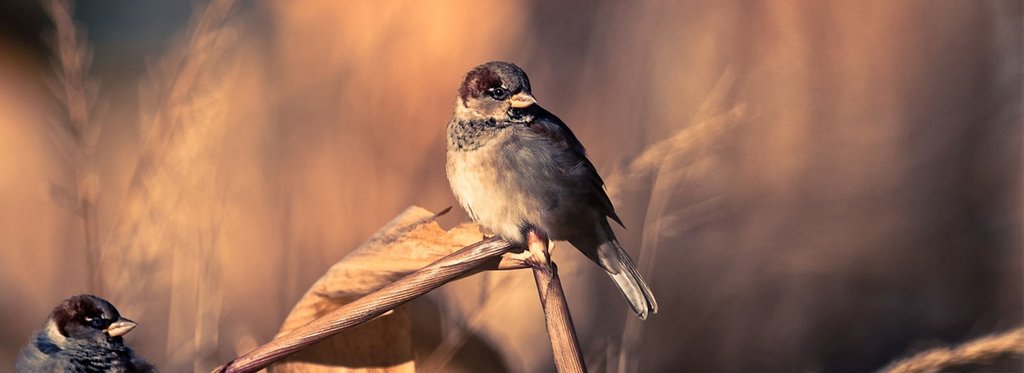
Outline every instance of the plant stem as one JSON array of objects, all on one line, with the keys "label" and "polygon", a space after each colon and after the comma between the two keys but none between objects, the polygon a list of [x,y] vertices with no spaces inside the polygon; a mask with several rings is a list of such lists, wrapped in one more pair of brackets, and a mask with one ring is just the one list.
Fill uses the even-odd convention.
[{"label": "plant stem", "polygon": [[550,259],[548,247],[549,242],[546,236],[536,231],[530,231],[527,238],[530,257],[526,262],[533,268],[533,272],[545,317],[546,327],[551,343],[556,367],[558,371],[564,373],[587,372],[566,299],[557,272],[557,266]]}]

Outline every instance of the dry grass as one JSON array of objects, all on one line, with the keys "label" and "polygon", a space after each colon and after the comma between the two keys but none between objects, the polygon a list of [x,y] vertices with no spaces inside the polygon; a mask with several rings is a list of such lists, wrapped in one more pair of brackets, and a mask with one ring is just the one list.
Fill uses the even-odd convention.
[{"label": "dry grass", "polygon": [[[643,231],[640,250],[636,252],[639,272],[652,279],[659,248],[665,247],[663,237],[677,237],[686,234],[686,226],[681,224],[696,225],[712,216],[721,208],[721,195],[713,195],[678,210],[673,210],[670,201],[678,191],[690,188],[696,180],[708,181],[714,178],[708,171],[722,165],[714,154],[717,144],[740,124],[750,119],[744,117],[744,106],[736,104],[729,108],[728,96],[735,86],[734,72],[727,69],[721,76],[697,111],[691,123],[675,134],[646,148],[624,167],[613,171],[607,178],[607,187],[613,201],[621,201],[618,192],[632,185],[650,185],[650,192],[643,224]],[[616,371],[622,373],[636,372],[639,368],[643,321],[638,319],[631,312],[626,312],[624,319],[625,326],[618,347],[617,366]]]},{"label": "dry grass", "polygon": [[[209,353],[219,345],[223,289],[220,248],[228,181],[223,178],[219,160],[223,158],[224,137],[229,129],[226,113],[228,107],[227,87],[236,76],[231,63],[211,64],[231,43],[233,32],[224,27],[225,20],[234,3],[230,0],[217,0],[196,12],[184,44],[154,67],[140,123],[143,146],[104,252],[110,291],[117,300],[152,300],[167,299],[166,306],[153,307],[147,302],[129,302],[128,312],[141,318],[155,311],[167,318],[164,369],[171,371],[204,371],[215,362],[216,356]],[[161,275],[138,278],[138,273],[157,273]]]},{"label": "dry grass", "polygon": [[99,126],[90,122],[91,107],[95,100],[96,84],[86,79],[90,54],[71,18],[71,2],[58,0],[47,2],[46,9],[57,28],[55,48],[60,63],[58,95],[69,116],[61,134],[70,141],[59,144],[60,149],[68,150],[76,175],[76,205],[84,230],[87,269],[94,280],[87,290],[103,295],[116,303],[124,314],[145,321],[155,313],[168,320],[163,334],[167,348],[163,366],[168,371],[205,370],[214,357],[203,355],[217,347],[222,296],[219,248],[225,187],[218,162],[226,129],[226,85],[234,77],[231,65],[210,66],[210,61],[225,49],[232,33],[224,30],[223,23],[234,1],[214,1],[195,15],[192,27],[183,46],[155,67],[144,101],[140,126],[143,137],[141,151],[112,229],[98,246],[96,207],[99,191],[98,179],[91,161],[99,135]]},{"label": "dry grass", "polygon": [[1019,365],[1024,355],[1024,329],[1017,329],[976,339],[955,347],[931,349],[893,363],[882,370],[883,373],[932,373],[954,369],[958,369],[968,365],[981,366],[980,370],[986,370],[983,366],[999,359],[1015,358]]},{"label": "dry grass", "polygon": [[[221,33],[221,24],[234,1],[227,0],[213,1],[203,12],[198,13],[186,42],[178,54],[174,54],[160,67],[155,76],[155,106],[143,111],[140,127],[143,135],[142,149],[135,165],[127,191],[122,199],[113,227],[103,246],[103,262],[110,266],[99,271],[109,276],[105,281],[116,299],[134,299],[153,288],[143,279],[134,278],[135,274],[154,272],[161,245],[173,246],[178,242],[163,242],[170,219],[180,219],[190,215],[178,215],[177,211],[188,189],[211,175],[209,170],[193,170],[193,166],[204,161],[201,157],[207,155],[206,162],[213,160],[210,147],[217,145],[218,134],[224,134],[224,120],[217,112],[224,109],[215,92],[218,75],[225,72],[211,69],[206,64],[222,47],[217,43]],[[112,270],[112,268],[126,268],[129,270]],[[209,204],[208,199],[198,203]],[[216,198],[216,193],[209,196]]]},{"label": "dry grass", "polygon": [[54,185],[51,189],[51,199],[64,204],[75,212],[81,225],[84,254],[82,261],[90,274],[86,288],[92,291],[102,292],[98,262],[99,256],[96,205],[99,198],[100,186],[93,159],[96,146],[102,127],[91,120],[99,85],[89,77],[89,67],[92,55],[84,34],[75,24],[71,16],[72,2],[68,0],[52,0],[44,3],[44,8],[55,27],[55,37],[49,41],[54,52],[56,82],[50,85],[54,95],[61,102],[66,114],[66,118],[57,121],[58,125],[53,135],[58,149],[72,170],[74,183],[70,191],[64,187]]}]

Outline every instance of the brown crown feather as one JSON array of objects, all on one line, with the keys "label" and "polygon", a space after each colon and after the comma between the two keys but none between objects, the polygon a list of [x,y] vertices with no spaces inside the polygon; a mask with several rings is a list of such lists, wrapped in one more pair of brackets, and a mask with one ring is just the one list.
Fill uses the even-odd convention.
[{"label": "brown crown feather", "polygon": [[481,65],[468,72],[462,84],[459,89],[459,96],[464,102],[467,98],[480,95],[491,88],[500,87],[502,83],[498,74],[487,65]]}]

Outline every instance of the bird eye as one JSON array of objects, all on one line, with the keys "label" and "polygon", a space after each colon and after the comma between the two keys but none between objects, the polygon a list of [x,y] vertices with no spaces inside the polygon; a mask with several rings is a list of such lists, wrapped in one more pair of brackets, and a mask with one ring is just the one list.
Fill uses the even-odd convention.
[{"label": "bird eye", "polygon": [[91,317],[85,317],[85,321],[90,325],[96,328],[100,328],[105,327],[103,318]]},{"label": "bird eye", "polygon": [[500,87],[496,87],[489,90],[489,93],[491,97],[497,100],[503,100],[507,98],[508,96],[508,90],[504,88]]}]

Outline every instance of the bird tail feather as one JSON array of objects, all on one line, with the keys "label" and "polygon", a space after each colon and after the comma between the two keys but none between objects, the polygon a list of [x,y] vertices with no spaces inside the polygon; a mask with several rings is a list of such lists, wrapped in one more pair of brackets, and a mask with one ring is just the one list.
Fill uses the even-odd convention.
[{"label": "bird tail feather", "polygon": [[600,265],[605,269],[630,304],[633,312],[641,319],[646,319],[649,314],[658,313],[658,306],[652,291],[643,279],[628,255],[614,238],[611,239],[599,245],[597,252]]}]

